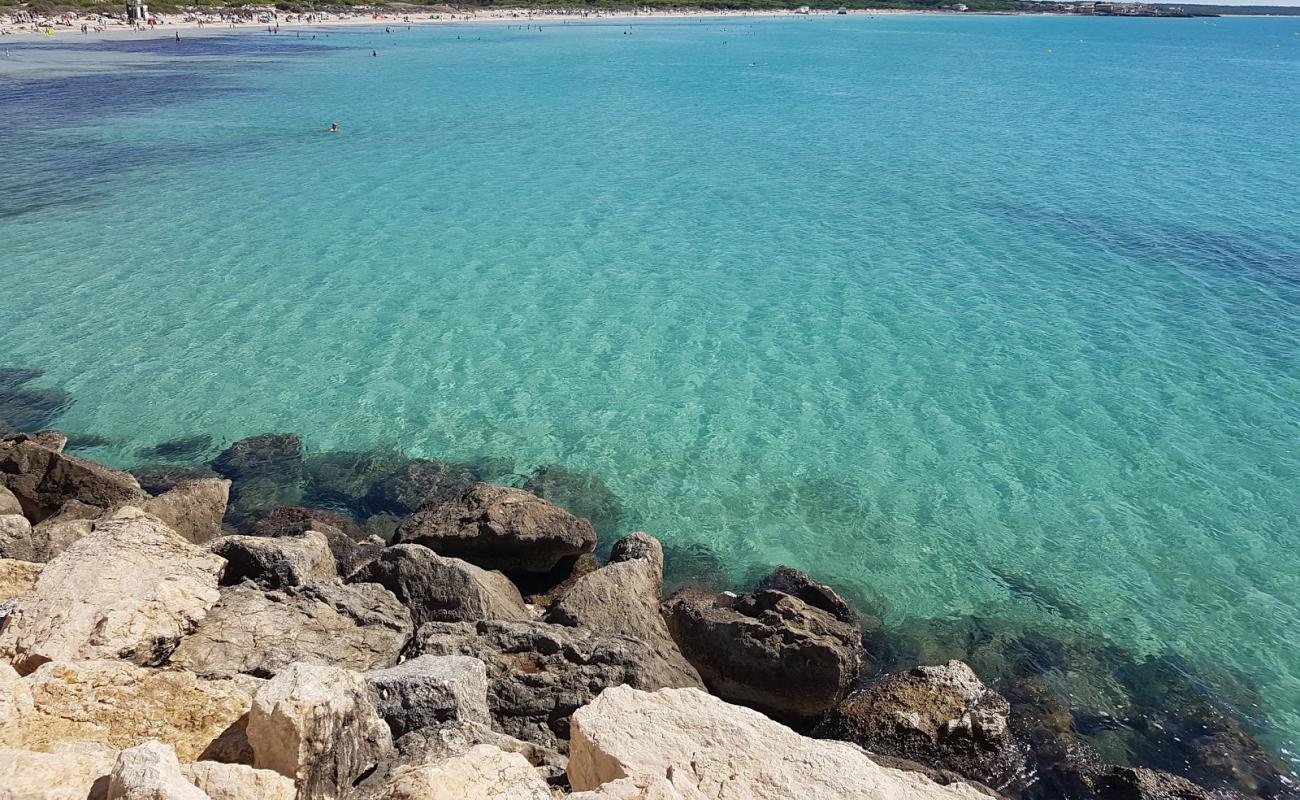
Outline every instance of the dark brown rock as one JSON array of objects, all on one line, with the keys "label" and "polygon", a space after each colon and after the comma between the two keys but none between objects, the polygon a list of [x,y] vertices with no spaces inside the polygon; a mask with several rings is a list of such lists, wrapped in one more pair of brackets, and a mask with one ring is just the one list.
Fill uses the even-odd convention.
[{"label": "dark brown rock", "polygon": [[725,700],[750,707],[797,727],[806,727],[816,722],[843,698],[859,670],[863,656],[860,630],[801,600],[781,592],[763,591],[738,597],[685,588],[666,600],[662,609],[670,632],[685,657],[698,671],[710,691]]},{"label": "dark brown rock", "polygon": [[87,505],[107,509],[145,498],[146,494],[133,476],[53,450],[22,434],[0,439],[0,483],[10,490],[22,506],[24,513],[31,522],[37,523],[56,512],[69,500],[76,500]]},{"label": "dark brown rock", "polygon": [[817,582],[805,573],[787,566],[778,566],[774,571],[762,580],[758,589],[779,591],[798,598],[809,605],[827,612],[836,618],[848,624],[858,624],[859,616],[849,603],[829,586]]},{"label": "dark brown rock", "polygon": [[955,772],[1001,790],[1023,781],[1027,772],[1025,751],[1012,735],[1009,723],[1010,705],[1006,699],[986,687],[966,664],[953,660],[944,665],[919,667],[905,673],[887,676],[844,700],[818,729],[819,735],[851,741],[870,751],[900,757]]},{"label": "dark brown rock", "polygon": [[523,573],[543,573],[554,569],[561,560],[593,551],[597,536],[589,523],[525,491],[486,484],[476,484],[454,498],[426,507],[409,518],[397,531],[395,542],[422,544],[440,554],[464,559],[484,568]]}]

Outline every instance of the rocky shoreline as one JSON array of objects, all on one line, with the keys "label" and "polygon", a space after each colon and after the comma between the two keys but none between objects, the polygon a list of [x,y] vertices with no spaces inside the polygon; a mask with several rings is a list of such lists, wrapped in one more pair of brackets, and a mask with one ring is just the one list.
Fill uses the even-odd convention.
[{"label": "rocky shoreline", "polygon": [[[1047,632],[992,619],[921,620],[887,628],[880,599],[850,595],[790,567],[779,566],[731,586],[720,558],[702,548],[667,550],[646,532],[617,537],[623,511],[617,497],[597,480],[550,466],[516,474],[512,463],[451,464],[389,452],[307,454],[294,434],[260,434],[223,447],[200,435],[141,450],[141,464],[127,473],[71,455],[68,436],[48,430],[0,437],[0,798],[530,798],[1081,798],[1295,797],[1295,778],[1239,710],[1256,702],[1250,685],[1231,675],[1207,675],[1174,657],[1143,660],[1065,627]],[[69,400],[57,390],[25,389],[32,372],[0,370],[0,422],[34,429],[51,422]]]}]

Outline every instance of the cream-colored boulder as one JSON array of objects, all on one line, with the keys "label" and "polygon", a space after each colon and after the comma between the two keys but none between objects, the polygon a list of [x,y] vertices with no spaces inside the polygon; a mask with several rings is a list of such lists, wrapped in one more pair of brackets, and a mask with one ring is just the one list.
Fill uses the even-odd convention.
[{"label": "cream-colored boulder", "polygon": [[155,740],[151,740],[120,752],[111,772],[107,793],[107,800],[210,800],[209,796],[185,778],[182,772],[175,750],[169,746]]},{"label": "cream-colored boulder", "polygon": [[0,560],[0,601],[7,600],[23,596],[30,593],[34,588],[44,566],[39,563],[4,558]]},{"label": "cream-colored boulder", "polygon": [[397,768],[377,795],[376,800],[549,800],[553,797],[542,777],[521,754],[503,751],[491,745],[481,744],[473,747],[461,755],[427,764]]},{"label": "cream-colored boulder", "polygon": [[202,544],[222,535],[221,525],[228,501],[231,481],[218,478],[184,481],[161,495],[140,502],[141,509],[157,517],[188,541],[197,544]]},{"label": "cream-colored boulder", "polygon": [[606,783],[625,778],[665,778],[685,800],[784,800],[797,796],[833,800],[987,800],[986,796],[965,784],[940,785],[920,774],[883,767],[873,762],[862,749],[847,743],[806,738],[752,710],[732,705],[696,689],[662,689],[651,694],[623,686],[605,689],[596,700],[572,714],[568,775],[574,791],[594,790]]},{"label": "cream-colored boulder", "polygon": [[[183,760],[197,759],[211,743],[239,721],[252,705],[250,693],[233,680],[201,680],[192,674],[177,670],[154,670],[116,661],[48,662],[20,682],[22,694],[11,694],[24,709],[17,717],[17,735],[10,744],[33,750],[49,750],[58,742],[83,741],[102,743],[116,749],[128,748],[153,738],[175,748]],[[5,681],[0,676],[0,692]]]},{"label": "cream-colored boulder", "polygon": [[0,800],[84,800],[103,797],[108,775],[114,764],[116,751],[99,745],[86,743],[62,743],[49,752],[36,752],[12,749],[0,749]]},{"label": "cream-colored boulder", "polygon": [[0,657],[6,657],[24,675],[50,660],[122,659],[143,665],[162,663],[184,634],[190,632],[218,599],[217,583],[226,561],[191,544],[156,518],[129,506],[95,523],[93,530],[46,565],[32,592],[19,600],[0,634]]},{"label": "cream-colored boulder", "polygon": [[13,668],[7,664],[0,662],[0,747],[16,747],[22,745],[22,720],[32,712],[32,700],[30,690]]},{"label": "cream-colored boulder", "polygon": [[393,750],[390,730],[371,704],[365,679],[357,673],[345,669],[294,662],[257,690],[248,720],[247,737],[254,754],[254,767],[268,769],[295,780],[301,797],[324,800],[342,797],[355,781],[378,765]]},{"label": "cream-colored boulder", "polygon": [[293,781],[286,777],[270,770],[258,769],[242,764],[233,764],[208,761],[200,761],[181,765],[182,772],[190,782],[202,790],[213,800],[295,800],[295,787]]},{"label": "cream-colored boulder", "polygon": [[0,515],[23,515],[22,506],[18,499],[7,487],[0,485]]}]

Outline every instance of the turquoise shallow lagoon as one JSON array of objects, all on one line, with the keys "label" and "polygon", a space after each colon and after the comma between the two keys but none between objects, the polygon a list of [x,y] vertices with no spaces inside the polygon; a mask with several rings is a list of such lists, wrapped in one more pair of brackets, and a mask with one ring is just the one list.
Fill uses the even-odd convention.
[{"label": "turquoise shallow lagoon", "polygon": [[[539,32],[487,25],[293,36],[248,35],[92,44],[68,36],[21,47],[0,69],[0,365],[38,367],[76,399],[56,425],[112,440],[85,455],[129,467],[139,447],[200,432],[230,440],[265,431],[298,431],[313,451],[395,445],[417,456],[556,464],[600,477],[622,500],[624,530],[645,529],[673,544],[708,543],[740,578],[757,566],[784,562],[888,597],[891,622],[979,613],[1052,623],[1060,615],[1139,654],[1175,653],[1255,681],[1276,747],[1296,752],[1300,713],[1300,20],[1142,20],[944,16],[548,24]],[[1008,590],[1022,581],[1051,588],[1051,603]]]}]

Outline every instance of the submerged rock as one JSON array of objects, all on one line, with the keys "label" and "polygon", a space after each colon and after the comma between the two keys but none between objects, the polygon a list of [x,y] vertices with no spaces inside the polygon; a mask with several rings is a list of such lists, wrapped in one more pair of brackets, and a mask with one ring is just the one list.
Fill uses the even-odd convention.
[{"label": "submerged rock", "polygon": [[846,698],[818,729],[818,735],[854,742],[871,751],[913,760],[932,767],[950,770],[1000,790],[1026,781],[1028,770],[1023,749],[1011,734],[1009,723],[1010,705],[1005,698],[988,689],[967,665],[952,660],[945,665],[917,667],[909,672],[888,676]]},{"label": "submerged rock", "polygon": [[688,661],[697,669],[707,687],[721,698],[758,709],[780,720],[803,726],[816,722],[845,696],[861,665],[863,656],[860,630],[792,596],[777,591],[762,591],[738,597],[687,589],[680,590],[665,602],[663,608],[669,631]]},{"label": "submerged rock", "polygon": [[707,591],[721,592],[734,589],[734,582],[724,561],[711,547],[702,543],[692,543],[685,545],[665,544],[664,592],[671,594],[684,587],[691,587]]},{"label": "submerged rock", "polygon": [[400,543],[422,544],[442,555],[462,558],[486,569],[499,569],[507,572],[540,573],[552,571],[562,559],[575,557],[595,549],[596,535],[590,524],[524,491],[486,484],[476,484],[456,497],[425,508],[411,517],[398,529],[396,540]]},{"label": "submerged rock", "polygon": [[490,621],[475,623],[429,623],[419,628],[408,649],[408,655],[467,655],[480,659],[487,666],[490,709],[499,729],[512,736],[553,748],[568,737],[570,714],[606,687],[626,684],[640,688],[653,689],[672,685],[680,676],[663,670],[651,644],[615,634],[543,623]]},{"label": "submerged rock", "polygon": [[243,673],[263,677],[273,676],[294,661],[363,670],[392,666],[411,633],[410,615],[385,588],[373,583],[299,585],[276,591],[264,591],[252,583],[221,588],[219,601],[190,637],[186,637],[172,655],[171,663],[203,676],[222,677]]},{"label": "submerged rock", "polygon": [[376,482],[365,498],[367,506],[373,513],[389,513],[406,517],[427,506],[451,500],[469,489],[477,480],[472,471],[466,468],[427,459],[414,459],[395,470],[392,474]]},{"label": "submerged rock", "polygon": [[260,478],[277,477],[300,480],[302,471],[301,441],[298,436],[291,434],[262,434],[237,441],[217,456],[212,465],[213,469],[223,476],[237,482]]},{"label": "submerged rock", "polygon": [[0,633],[0,651],[23,672],[29,672],[48,660],[117,658],[143,665],[162,663],[184,634],[190,631],[218,598],[216,586],[225,561],[190,544],[155,518],[129,507],[95,523],[91,533],[70,546],[44,568],[33,592],[21,599]]},{"label": "submerged rock", "polygon": [[685,797],[713,800],[784,800],[803,797],[835,800],[988,800],[967,784],[939,785],[920,774],[880,767],[858,748],[845,743],[806,738],[750,709],[733,706],[695,689],[666,689],[649,693],[622,686],[603,691],[597,699],[574,714],[568,775],[574,791],[589,791],[621,778],[666,779]]},{"label": "submerged rock", "polygon": [[416,627],[427,622],[470,622],[490,619],[528,621],[532,616],[515,586],[500,572],[488,571],[456,558],[443,558],[422,545],[406,544],[389,547],[353,575],[349,581],[378,583],[391,591],[410,611]]},{"label": "submerged rock", "polygon": [[0,433],[6,428],[11,431],[38,430],[47,426],[71,405],[72,399],[68,392],[57,388],[32,388],[24,385],[42,376],[41,370],[4,368],[0,370]]},{"label": "submerged rock", "polygon": [[166,441],[153,446],[142,448],[136,451],[137,456],[147,461],[168,462],[198,462],[211,451],[213,444],[211,437],[207,435],[193,435]]},{"label": "submerged rock", "polygon": [[571,471],[559,465],[540,466],[524,481],[521,488],[564,509],[575,516],[588,520],[600,538],[610,542],[618,535],[623,511],[620,498],[595,476]]},{"label": "submerged rock", "polygon": [[303,469],[306,482],[305,503],[317,507],[344,510],[350,515],[359,518],[373,514],[368,498],[375,486],[389,479],[412,461],[395,450],[378,449],[371,451],[353,452],[345,451],[311,454],[303,457]]}]

